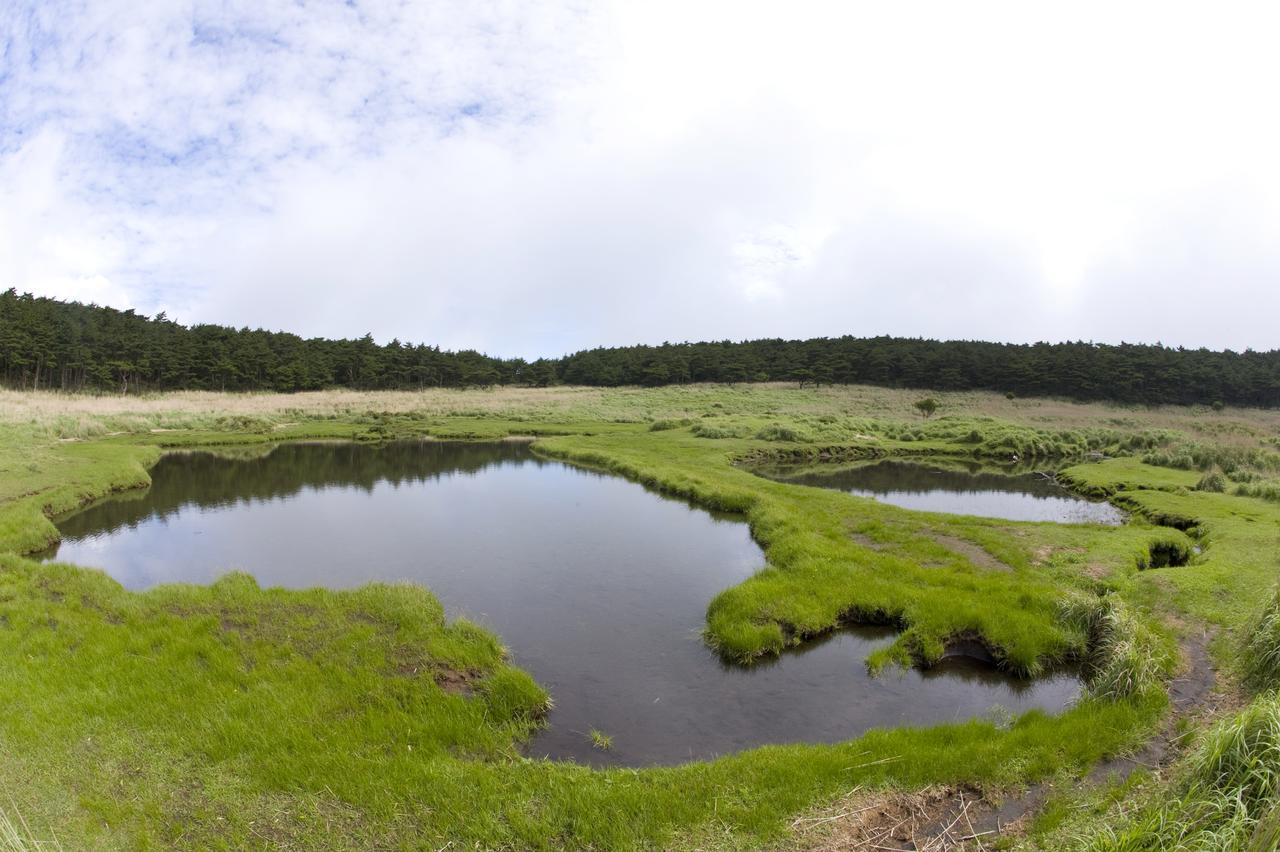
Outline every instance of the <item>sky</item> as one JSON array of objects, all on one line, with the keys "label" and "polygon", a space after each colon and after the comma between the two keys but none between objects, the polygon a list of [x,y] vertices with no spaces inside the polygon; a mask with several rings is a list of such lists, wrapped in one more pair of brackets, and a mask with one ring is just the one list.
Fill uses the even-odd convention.
[{"label": "sky", "polygon": [[510,356],[555,356],[591,346],[690,340],[886,334],[958,339],[1136,342],[1243,350],[1280,348],[1280,8],[1271,3],[781,2],[484,2],[270,2],[0,1],[0,287],[168,315],[180,321],[282,329],[308,336],[395,338]]}]

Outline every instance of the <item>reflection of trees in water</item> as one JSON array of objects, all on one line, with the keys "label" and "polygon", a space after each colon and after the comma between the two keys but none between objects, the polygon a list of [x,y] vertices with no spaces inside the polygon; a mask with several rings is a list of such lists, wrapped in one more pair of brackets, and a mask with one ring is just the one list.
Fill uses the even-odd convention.
[{"label": "reflection of trees in water", "polygon": [[1017,695],[1032,689],[1036,683],[1036,679],[1017,677],[996,667],[994,663],[967,656],[958,655],[947,657],[930,667],[920,671],[925,680],[940,678],[956,679],[968,683],[978,683],[984,685],[1004,685]]},{"label": "reflection of trees in water", "polygon": [[895,627],[884,625],[854,624],[845,626],[813,636],[798,644],[785,647],[780,654],[759,657],[748,664],[739,663],[717,654],[722,670],[748,673],[773,667],[789,657],[801,657],[843,637],[851,637],[860,644],[864,644],[867,655],[881,646],[889,644],[900,631]]},{"label": "reflection of trees in water", "polygon": [[380,444],[285,444],[258,458],[230,458],[210,453],[183,453],[164,456],[152,471],[152,487],[105,500],[58,523],[64,536],[74,538],[154,518],[165,518],[190,505],[205,508],[291,496],[307,489],[341,486],[371,491],[381,481],[396,485],[434,480],[448,474],[475,472],[500,463],[543,463],[522,443],[454,443],[423,441]]},{"label": "reflection of trees in water", "polygon": [[[916,668],[912,670],[926,681],[945,679],[988,686],[1004,686],[1016,695],[1026,694],[1047,678],[1065,674],[1077,678],[1082,674],[1079,666],[1061,666],[1039,678],[1019,677],[1001,669],[994,662],[956,652],[927,668]],[[861,647],[862,655],[858,662],[862,663],[870,653],[890,643],[898,634],[898,628],[885,625],[850,625],[815,636],[797,645],[787,647],[778,655],[763,657],[746,666],[718,656],[721,671],[748,674],[781,665],[787,658],[804,656],[844,637],[852,637]],[[893,677],[893,669],[880,674],[884,677]]]},{"label": "reflection of trees in water", "polygon": [[935,492],[968,493],[986,491],[1010,492],[1040,497],[1068,497],[1070,493],[1050,479],[1033,473],[1014,474],[950,469],[903,461],[882,461],[867,465],[826,472],[817,466],[789,472],[779,468],[772,471],[771,475],[790,483],[844,490],[854,490],[883,495],[896,492],[921,493]]}]

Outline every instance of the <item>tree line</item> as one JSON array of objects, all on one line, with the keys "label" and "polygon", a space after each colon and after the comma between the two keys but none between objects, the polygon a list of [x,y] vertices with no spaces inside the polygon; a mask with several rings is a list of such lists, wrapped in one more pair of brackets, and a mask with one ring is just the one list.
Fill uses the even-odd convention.
[{"label": "tree line", "polygon": [[729,341],[598,348],[552,359],[501,359],[472,350],[453,351],[395,340],[378,345],[369,334],[357,339],[304,338],[289,333],[203,324],[187,326],[165,317],[22,294],[12,288],[0,294],[0,380],[10,388],[136,392],[180,389],[301,391],[338,387],[385,389],[570,384],[600,386],[793,381],[801,385],[862,384],[941,390],[990,390],[1018,395],[1144,403],[1280,405],[1280,350],[1232,352],[1133,344],[1108,345],[1082,342],[1019,344],[886,337]]}]

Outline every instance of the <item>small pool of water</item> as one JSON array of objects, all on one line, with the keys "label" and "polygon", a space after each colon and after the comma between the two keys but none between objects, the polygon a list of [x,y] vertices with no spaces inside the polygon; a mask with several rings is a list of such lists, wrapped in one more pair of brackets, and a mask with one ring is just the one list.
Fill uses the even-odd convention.
[{"label": "small pool of water", "polygon": [[[420,582],[438,595],[452,616],[465,615],[498,632],[518,663],[548,689],[556,702],[547,727],[528,744],[528,754],[596,763],[665,764],[712,757],[768,743],[842,741],[877,726],[923,725],[980,716],[999,706],[1015,714],[1033,708],[1060,711],[1080,694],[1079,677],[1066,672],[1031,682],[1013,679],[972,660],[953,659],[934,669],[868,677],[863,662],[870,652],[892,641],[891,631],[873,628],[842,631],[773,662],[747,669],[724,664],[699,637],[710,598],[763,566],[764,558],[741,519],[708,513],[625,480],[539,459],[523,444],[407,442],[382,445],[293,444],[254,459],[232,460],[209,454],[169,454],[152,470],[152,488],[107,500],[59,522],[65,541],[45,557],[102,568],[132,590],[173,582],[209,583],[230,569],[247,570],[264,586],[349,588],[374,580]],[[593,727],[613,736],[613,751],[592,750],[586,737]]]},{"label": "small pool of water", "polygon": [[824,470],[820,464],[789,468],[781,466],[759,469],[760,474],[779,481],[839,490],[909,509],[1023,521],[1042,521],[1119,525],[1125,521],[1125,513],[1106,502],[1089,500],[1073,493],[1046,476],[1031,472],[1011,474],[940,467],[918,462],[884,460],[867,464]]}]

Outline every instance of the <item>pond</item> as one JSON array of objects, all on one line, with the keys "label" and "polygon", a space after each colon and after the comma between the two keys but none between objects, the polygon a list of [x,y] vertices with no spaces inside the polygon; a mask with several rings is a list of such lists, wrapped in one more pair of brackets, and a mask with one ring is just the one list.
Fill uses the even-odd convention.
[{"label": "pond", "polygon": [[[348,588],[372,581],[413,581],[431,588],[452,616],[466,616],[492,629],[556,701],[547,727],[528,744],[528,754],[598,764],[668,764],[712,757],[768,743],[842,741],[877,726],[932,724],[983,715],[1000,706],[1015,714],[1035,707],[1058,712],[1079,695],[1080,679],[1068,672],[1030,682],[1010,678],[970,659],[952,659],[929,671],[892,672],[872,679],[863,668],[866,655],[892,641],[892,631],[876,628],[841,631],[773,662],[749,668],[725,665],[699,637],[709,599],[763,566],[764,558],[741,519],[709,513],[624,480],[541,459],[520,443],[401,442],[382,445],[291,444],[257,458],[234,460],[204,453],[167,455],[153,468],[151,488],[103,501],[59,522],[65,541],[45,557],[102,568],[132,590],[170,582],[208,583],[229,569],[247,570],[264,586]],[[613,751],[593,750],[585,734],[594,728],[613,736]]]},{"label": "pond", "polygon": [[839,490],[909,509],[1023,521],[1043,521],[1116,525],[1124,522],[1125,514],[1107,502],[1089,500],[1068,490],[1046,475],[1034,472],[1008,473],[985,471],[975,465],[973,469],[960,469],[907,461],[885,460],[866,464],[842,467],[818,465],[761,468],[757,473],[778,481]]}]

